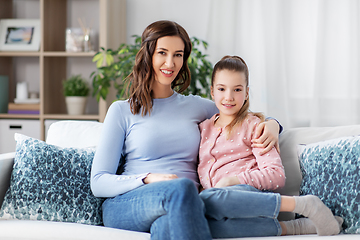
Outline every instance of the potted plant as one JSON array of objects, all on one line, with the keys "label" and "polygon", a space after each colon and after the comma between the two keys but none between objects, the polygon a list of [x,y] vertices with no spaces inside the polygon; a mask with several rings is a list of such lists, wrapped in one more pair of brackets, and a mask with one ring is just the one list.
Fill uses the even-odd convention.
[{"label": "potted plant", "polygon": [[86,80],[81,77],[81,75],[74,75],[69,78],[63,81],[63,93],[65,97],[67,109],[69,115],[80,115],[84,114],[88,95],[89,95],[89,86]]},{"label": "potted plant", "polygon": [[[109,92],[109,87],[114,87],[116,90],[118,99],[122,99],[126,98],[126,88],[124,80],[131,72],[133,68],[135,60],[135,57],[140,48],[141,42],[141,37],[137,35],[132,35],[135,39],[134,44],[121,44],[118,49],[114,50],[101,48],[101,50],[95,54],[92,61],[96,63],[97,70],[91,73],[93,88],[93,95],[96,96],[97,102],[101,97],[105,100]],[[191,72],[191,83],[187,90],[184,93],[185,95],[192,94],[210,98],[210,80],[213,68],[211,63],[207,60],[207,56],[200,51],[198,47],[202,47],[206,50],[208,45],[207,42],[200,40],[195,37],[191,38],[193,49],[188,61],[189,68]]]}]

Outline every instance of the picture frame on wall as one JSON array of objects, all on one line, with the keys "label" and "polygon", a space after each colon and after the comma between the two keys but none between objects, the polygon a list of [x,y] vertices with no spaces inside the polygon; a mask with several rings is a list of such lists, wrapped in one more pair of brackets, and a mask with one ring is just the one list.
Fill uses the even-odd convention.
[{"label": "picture frame on wall", "polygon": [[40,47],[41,34],[40,23],[40,19],[0,19],[0,51],[39,51]]}]

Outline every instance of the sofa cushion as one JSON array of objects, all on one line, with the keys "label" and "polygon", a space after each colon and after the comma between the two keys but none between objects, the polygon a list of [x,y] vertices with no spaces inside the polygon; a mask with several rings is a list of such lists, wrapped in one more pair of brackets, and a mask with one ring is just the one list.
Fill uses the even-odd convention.
[{"label": "sofa cushion", "polygon": [[0,221],[0,239],[3,240],[104,240],[102,239],[111,240],[150,240],[150,234],[148,233],[138,232],[126,230],[111,228],[100,226],[87,225],[83,224],[61,222],[39,221],[31,221],[23,220],[21,221],[11,220],[9,221]]},{"label": "sofa cushion", "polygon": [[355,137],[347,137],[330,140],[312,144],[299,146],[299,159],[303,178],[300,190],[300,194],[305,195],[310,194],[318,196],[333,212],[336,215],[344,218],[344,233],[360,233],[360,211],[359,207],[360,197],[360,190],[359,186],[360,174],[360,136]]},{"label": "sofa cushion", "polygon": [[15,139],[17,143],[13,169],[10,184],[0,211],[0,218],[5,219],[40,220],[67,222],[72,222],[96,225],[102,225],[101,210],[102,199],[94,197],[90,188],[90,171],[95,149],[89,149],[63,148],[48,144],[42,141],[19,134],[15,134]]},{"label": "sofa cushion", "polygon": [[9,186],[10,182],[10,177],[13,165],[15,153],[13,152],[14,153],[0,154],[0,206],[1,206],[6,192]]},{"label": "sofa cushion", "polygon": [[[309,144],[332,139],[348,136],[360,135],[360,125],[350,125],[348,126],[326,127],[310,127],[286,129],[280,135],[279,141],[280,145],[280,153],[281,157],[285,170],[286,180],[285,187],[279,190],[278,192],[284,195],[299,195],[300,187],[302,179],[298,158],[297,151],[297,146],[300,144]],[[294,214],[282,212],[279,216],[279,220],[288,220],[294,218]]]},{"label": "sofa cushion", "polygon": [[97,122],[93,121],[71,120],[63,120],[51,124],[47,132],[46,141],[49,145],[50,144],[62,147],[69,147],[78,148],[93,147],[97,146],[100,136],[102,128],[102,123]]},{"label": "sofa cushion", "polygon": [[351,125],[347,126],[327,127],[314,127],[294,128],[285,130],[280,134],[279,138],[281,159],[285,168],[285,173],[287,177],[285,186],[280,192],[281,194],[290,195],[299,195],[300,186],[302,178],[298,159],[297,148],[299,144],[309,144],[332,139],[349,136],[360,135],[360,125]]}]

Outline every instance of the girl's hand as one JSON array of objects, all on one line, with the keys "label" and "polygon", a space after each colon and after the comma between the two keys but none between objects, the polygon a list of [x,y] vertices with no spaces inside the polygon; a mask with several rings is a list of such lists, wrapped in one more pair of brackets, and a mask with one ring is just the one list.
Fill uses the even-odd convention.
[{"label": "girl's hand", "polygon": [[220,180],[215,186],[215,188],[219,188],[224,187],[231,186],[235,185],[240,184],[240,183],[237,177],[235,176],[231,177],[224,177],[221,179]]},{"label": "girl's hand", "polygon": [[153,173],[149,173],[143,180],[144,183],[147,184],[155,182],[164,181],[166,181],[178,178],[179,177],[175,174],[167,174]]},{"label": "girl's hand", "polygon": [[280,153],[279,143],[278,139],[279,135],[279,123],[274,120],[271,120],[260,123],[255,130],[254,139],[252,139],[252,147],[263,148],[264,148],[260,153],[260,155],[262,155],[273,149],[271,148],[275,146],[278,152]]}]

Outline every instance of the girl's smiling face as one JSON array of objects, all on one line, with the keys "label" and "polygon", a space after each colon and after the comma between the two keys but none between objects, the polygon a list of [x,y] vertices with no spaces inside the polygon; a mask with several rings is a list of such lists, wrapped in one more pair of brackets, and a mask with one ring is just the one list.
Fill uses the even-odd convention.
[{"label": "girl's smiling face", "polygon": [[152,89],[155,98],[169,97],[173,92],[171,88],[171,84],[174,80],[178,74],[183,65],[183,60],[184,50],[185,46],[183,40],[178,36],[167,36],[158,39],[156,44],[155,51],[152,57],[153,68],[155,75],[155,80],[152,85]]},{"label": "girl's smiling face", "polygon": [[235,71],[225,69],[217,71],[215,76],[213,85],[211,88],[211,94],[220,113],[220,118],[224,121],[230,123],[234,119],[246,100],[248,99],[248,93],[249,89],[247,85],[246,77],[244,72]]}]

